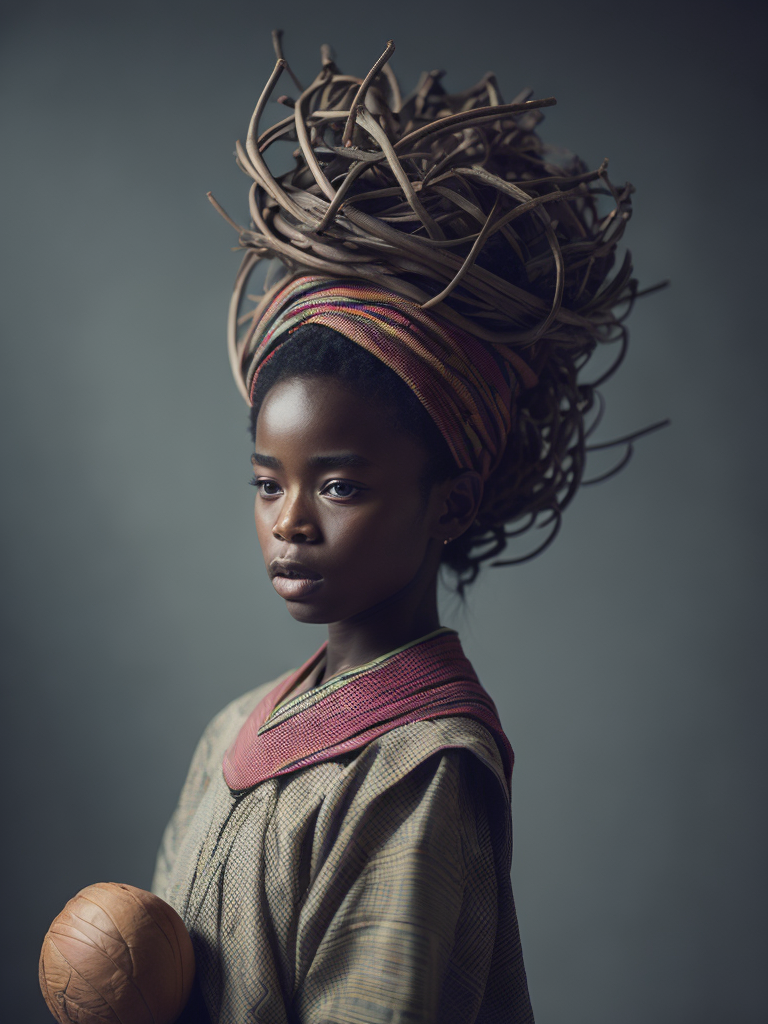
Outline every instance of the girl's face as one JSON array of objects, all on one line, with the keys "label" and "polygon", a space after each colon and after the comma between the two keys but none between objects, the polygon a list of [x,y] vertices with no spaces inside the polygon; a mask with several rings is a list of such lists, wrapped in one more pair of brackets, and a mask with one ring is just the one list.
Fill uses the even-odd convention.
[{"label": "girl's face", "polygon": [[278,383],[268,393],[259,412],[254,456],[255,520],[260,544],[273,585],[297,620],[316,623],[342,622],[370,609],[408,585],[428,561],[437,570],[442,542],[451,530],[446,518],[445,486],[436,485],[428,492],[423,483],[428,455],[416,440],[394,427],[387,406],[365,398],[330,378],[292,378]]}]

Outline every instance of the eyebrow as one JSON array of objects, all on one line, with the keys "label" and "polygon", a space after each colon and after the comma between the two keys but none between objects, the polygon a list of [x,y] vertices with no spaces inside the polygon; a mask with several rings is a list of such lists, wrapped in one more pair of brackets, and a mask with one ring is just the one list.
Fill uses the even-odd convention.
[{"label": "eyebrow", "polygon": [[[370,460],[356,453],[348,452],[311,456],[308,460],[309,465],[316,468],[353,467],[359,468],[371,465]],[[281,461],[276,457],[254,452],[252,458],[254,463],[266,468],[279,469],[283,468]]]},{"label": "eyebrow", "polygon": [[257,464],[266,468],[278,469],[282,468],[282,464],[280,460],[275,457],[266,455],[254,451],[251,456],[251,460],[252,464]]}]

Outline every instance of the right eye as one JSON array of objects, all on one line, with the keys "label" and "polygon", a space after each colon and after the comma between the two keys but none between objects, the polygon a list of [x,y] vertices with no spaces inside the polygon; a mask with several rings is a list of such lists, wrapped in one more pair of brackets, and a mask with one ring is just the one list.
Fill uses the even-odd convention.
[{"label": "right eye", "polygon": [[256,477],[254,476],[250,482],[251,485],[256,487],[261,495],[267,497],[275,496],[281,493],[280,485],[273,479]]}]

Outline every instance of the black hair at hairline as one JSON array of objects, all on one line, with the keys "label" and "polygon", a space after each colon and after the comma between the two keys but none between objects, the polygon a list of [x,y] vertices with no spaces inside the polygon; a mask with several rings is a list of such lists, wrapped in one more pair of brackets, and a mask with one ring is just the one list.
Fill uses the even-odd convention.
[{"label": "black hair at hairline", "polygon": [[373,355],[332,328],[315,324],[305,324],[295,329],[289,343],[283,345],[261,369],[254,393],[250,421],[250,433],[254,443],[259,412],[269,391],[279,382],[296,377],[328,377],[353,389],[355,393],[376,402],[386,409],[391,426],[416,440],[425,450],[428,457],[423,482],[427,491],[436,482],[456,474],[458,470],[442,435],[432,419],[408,386],[388,367]]}]

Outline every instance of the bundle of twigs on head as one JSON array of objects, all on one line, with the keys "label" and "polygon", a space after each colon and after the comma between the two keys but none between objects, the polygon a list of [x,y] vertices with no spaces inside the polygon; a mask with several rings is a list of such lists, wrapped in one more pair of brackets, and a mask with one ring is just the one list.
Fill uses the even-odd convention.
[{"label": "bundle of twigs on head", "polygon": [[[595,389],[622,361],[628,337],[623,322],[637,293],[629,252],[614,274],[616,248],[630,215],[632,186],[614,187],[606,173],[607,161],[593,171],[573,155],[555,163],[535,129],[553,98],[533,99],[527,88],[510,103],[503,102],[493,73],[464,93],[446,94],[439,70],[423,74],[415,91],[404,100],[388,61],[395,47],[391,43],[363,80],[340,72],[324,46],[321,71],[304,89],[283,58],[279,33],[274,34],[277,62],[254,111],[245,144],[237,143],[238,166],[252,179],[249,229],[237,228],[246,253],[238,275],[230,311],[229,344],[234,375],[246,398],[252,339],[260,317],[275,292],[293,276],[307,272],[369,280],[409,298],[501,350],[515,349],[536,372],[540,384],[517,395],[513,427],[502,463],[488,481],[478,522],[463,538],[446,548],[446,561],[465,582],[475,577],[481,560],[498,557],[508,539],[536,524],[552,526],[540,551],[557,532],[561,513],[582,481],[587,434],[585,419],[595,402]],[[618,342],[618,351],[611,369],[590,385],[577,381],[577,374],[598,344]],[[290,75],[299,95],[278,98],[292,113],[263,131],[262,113],[284,71]],[[295,168],[276,178],[264,158],[269,147],[284,140],[295,145]],[[270,274],[263,297],[246,296],[247,283],[257,263],[278,259],[279,275]],[[607,195],[611,208],[600,213],[597,201]],[[256,299],[255,308],[245,311],[246,298]]]}]

